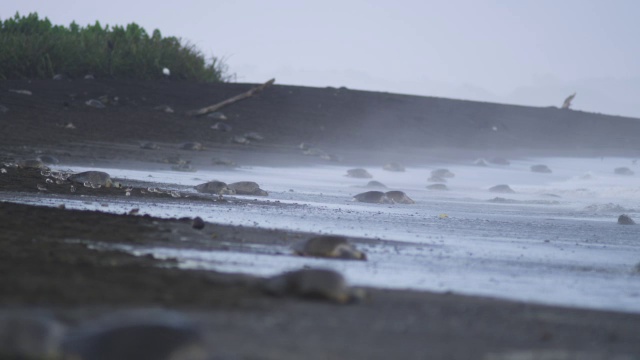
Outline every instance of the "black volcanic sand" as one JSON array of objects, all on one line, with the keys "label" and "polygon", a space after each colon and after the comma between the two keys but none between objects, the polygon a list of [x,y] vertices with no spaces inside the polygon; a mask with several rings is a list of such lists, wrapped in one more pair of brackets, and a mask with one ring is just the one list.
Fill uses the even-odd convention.
[{"label": "black volcanic sand", "polygon": [[[118,312],[148,309],[173,310],[197,323],[212,359],[547,359],[640,357],[640,315],[545,306],[447,293],[366,289],[367,296],[358,302],[342,305],[323,301],[273,297],[263,293],[262,279],[250,276],[178,269],[175,260],[135,256],[108,248],[108,244],[155,245],[224,251],[245,250],[252,244],[290,245],[313,234],[208,224],[201,230],[192,229],[192,219],[161,219],[144,216],[63,209],[65,198],[85,195],[92,199],[125,198],[124,189],[93,189],[80,186],[71,194],[68,183],[47,183],[39,170],[2,166],[7,172],[0,174],[0,201],[24,192],[40,192],[60,203],[60,209],[0,202],[0,315],[32,313],[34,309],[46,311],[71,330]],[[204,85],[190,82],[52,81],[0,81],[0,104],[9,109],[0,113],[0,160],[5,163],[51,153],[64,164],[103,165],[167,169],[166,157],[177,154],[201,168],[209,165],[212,157],[228,157],[242,165],[269,164],[273,165],[325,163],[322,159],[300,155],[300,141],[340,152],[345,162],[360,165],[402,160],[406,163],[428,162],[442,155],[469,162],[480,156],[522,156],[533,154],[578,155],[637,155],[640,146],[633,136],[640,130],[639,120],[547,108],[531,108],[330,88],[324,89],[275,86],[250,99],[223,109],[233,130],[224,134],[208,128],[218,120],[187,117],[184,111],[221,101],[250,88],[247,84]],[[208,195],[174,198],[168,194],[146,193],[150,201],[181,202],[204,201],[214,206],[246,206],[251,200],[223,199]],[[246,145],[230,143],[231,137],[251,131],[262,133],[266,140]],[[106,95],[112,100],[104,110],[87,107],[83,102]],[[181,142],[201,141],[207,149],[197,152],[177,150]],[[156,141],[163,147],[159,150],[141,150],[140,141]],[[176,111],[168,114],[153,108],[166,103]],[[148,184],[131,184],[140,197]],[[386,244],[381,240],[355,239],[356,243]],[[8,89],[29,89],[33,95],[15,94]],[[408,158],[399,160],[393,151],[402,151]],[[273,202],[262,206],[293,206]],[[74,129],[63,127],[72,122]]]}]

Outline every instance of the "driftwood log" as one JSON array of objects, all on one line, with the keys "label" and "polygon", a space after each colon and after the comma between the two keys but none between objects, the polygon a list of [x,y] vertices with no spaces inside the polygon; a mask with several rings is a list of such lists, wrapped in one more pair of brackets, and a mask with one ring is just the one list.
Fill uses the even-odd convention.
[{"label": "driftwood log", "polygon": [[213,105],[198,109],[187,112],[187,115],[194,116],[198,116],[217,111],[218,110],[226,106],[241,100],[248,98],[261,91],[275,82],[275,79],[271,79],[265,83],[258,86],[252,88],[248,91],[244,93],[235,96]]}]

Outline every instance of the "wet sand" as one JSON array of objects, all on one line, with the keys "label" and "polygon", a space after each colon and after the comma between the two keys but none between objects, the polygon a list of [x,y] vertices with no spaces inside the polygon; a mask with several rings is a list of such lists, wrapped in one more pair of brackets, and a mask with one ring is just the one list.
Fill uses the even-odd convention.
[{"label": "wet sand", "polygon": [[[640,354],[640,315],[624,313],[563,308],[469,296],[412,291],[366,289],[367,296],[354,304],[342,304],[266,295],[257,277],[175,268],[175,261],[133,256],[123,252],[97,249],[89,244],[112,242],[226,250],[254,245],[288,245],[312,235],[298,232],[209,224],[202,230],[192,228],[192,219],[163,219],[144,216],[22,205],[2,201],[0,205],[3,220],[0,225],[0,313],[19,315],[41,309],[72,331],[105,317],[116,317],[124,311],[143,312],[152,307],[161,313],[171,310],[190,320],[202,335],[210,359],[369,359],[373,358],[502,359],[638,358]],[[163,100],[176,99],[175,107],[183,110],[208,104],[198,91],[234,95],[242,85],[217,86],[193,85],[191,92],[170,91],[170,84],[130,86],[113,82],[91,84],[40,82],[29,100],[10,95],[0,100],[10,111],[0,115],[2,130],[2,161],[8,163],[50,152],[65,164],[138,166],[167,169],[166,157],[176,153],[203,167],[212,157],[222,155],[242,164],[322,164],[325,160],[301,155],[297,142],[312,141],[328,150],[348,130],[344,129],[321,137],[292,125],[290,131],[281,130],[303,113],[320,118],[317,111],[297,112],[273,107],[290,101],[285,90],[326,92],[332,97],[335,89],[310,90],[284,87],[230,108],[228,114],[236,114],[239,131],[260,131],[276,140],[245,146],[229,143],[229,134],[206,133],[194,124],[204,120],[152,111]],[[44,179],[39,170],[5,167],[8,172],[0,175],[1,194],[37,191]],[[451,150],[442,152],[412,145],[416,152],[407,162],[422,162],[441,154],[469,158],[472,154],[519,153],[505,141],[500,147],[484,147],[464,153]],[[127,105],[114,105],[103,113],[83,107],[81,100],[68,100],[71,91],[77,99],[107,92],[131,100]],[[372,161],[366,154],[376,152],[378,162],[387,161],[384,148],[360,146],[372,143],[363,137],[358,145],[339,148],[348,163]],[[175,199],[168,194],[147,194],[149,201],[205,202],[213,206],[244,206],[252,200],[199,198]],[[127,198],[121,189],[79,187],[73,196],[94,198]],[[175,150],[181,141],[201,140],[209,150],[202,152]],[[626,144],[616,147],[617,131],[596,141],[609,141],[605,150],[630,154]],[[51,199],[69,193],[69,184],[46,184]],[[164,147],[158,152],[139,149],[137,139],[159,141]],[[262,115],[272,123],[280,111],[281,123],[273,131],[263,122]],[[2,86],[29,88],[30,82],[4,82]],[[353,115],[330,108],[333,117],[346,118]],[[418,98],[385,95],[411,104]],[[351,102],[344,102],[343,109],[360,109]],[[59,127],[71,121],[76,129]],[[297,102],[290,106],[302,110]],[[523,113],[536,112],[525,107]],[[576,151],[570,145],[564,151]],[[66,93],[56,87],[68,88]]]}]

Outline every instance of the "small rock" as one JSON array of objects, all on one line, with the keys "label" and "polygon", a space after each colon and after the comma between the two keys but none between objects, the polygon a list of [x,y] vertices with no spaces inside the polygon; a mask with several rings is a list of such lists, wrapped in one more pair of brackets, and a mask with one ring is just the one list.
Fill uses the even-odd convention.
[{"label": "small rock", "polygon": [[321,257],[347,259],[360,260],[366,260],[366,255],[349,243],[346,237],[338,236],[317,236],[298,243],[293,246],[294,253],[301,256]]},{"label": "small rock", "polygon": [[394,172],[403,172],[405,171],[405,167],[403,165],[396,162],[390,162],[392,163],[388,163],[383,166],[383,170]]},{"label": "small rock", "polygon": [[430,190],[442,191],[446,191],[449,190],[447,186],[444,184],[431,184],[433,185],[428,185],[426,188]]},{"label": "small rock", "polygon": [[618,224],[623,225],[634,225],[636,224],[634,220],[626,214],[625,214],[618,216]]},{"label": "small rock", "polygon": [[355,169],[351,169],[347,170],[347,177],[360,178],[372,178],[373,176],[366,170],[362,168],[353,168]]},{"label": "small rock", "polygon": [[353,200],[359,202],[372,203],[385,204],[389,204],[394,202],[387,197],[385,193],[380,191],[369,191],[362,193],[358,194],[353,197]]},{"label": "small rock", "polygon": [[195,217],[192,222],[192,226],[194,229],[201,230],[205,227],[205,223],[202,218],[198,217]]},{"label": "small rock", "polygon": [[211,126],[211,129],[218,131],[224,132],[228,132],[232,130],[232,126],[226,123],[222,122],[218,122]]},{"label": "small rock", "polygon": [[489,190],[490,192],[499,193],[515,193],[515,191],[505,184],[500,184],[502,185],[497,185],[490,188]]},{"label": "small rock", "polygon": [[403,192],[401,191],[389,191],[385,193],[386,197],[394,203],[403,204],[412,204],[416,203]]},{"label": "small rock", "polygon": [[440,178],[452,178],[455,176],[454,173],[453,173],[447,169],[437,169],[432,171],[431,172],[431,177]]},{"label": "small rock", "polygon": [[547,166],[542,164],[537,164],[539,165],[535,165],[531,166],[530,170],[533,172],[540,173],[550,173],[552,172]]},{"label": "small rock", "polygon": [[249,181],[240,181],[242,182],[237,182],[227,185],[228,188],[238,195],[245,195],[264,196],[268,196],[267,192],[261,189],[257,183]]},{"label": "small rock", "polygon": [[180,149],[186,150],[199,151],[204,149],[203,145],[201,143],[197,142],[186,142],[188,143],[183,143],[180,147]]},{"label": "small rock", "polygon": [[94,99],[90,99],[85,102],[86,105],[92,107],[101,109],[106,107],[105,106],[101,101]]},{"label": "small rock", "polygon": [[632,170],[627,167],[619,167],[615,169],[614,168],[614,173],[618,175],[620,175],[631,176],[635,174]]}]

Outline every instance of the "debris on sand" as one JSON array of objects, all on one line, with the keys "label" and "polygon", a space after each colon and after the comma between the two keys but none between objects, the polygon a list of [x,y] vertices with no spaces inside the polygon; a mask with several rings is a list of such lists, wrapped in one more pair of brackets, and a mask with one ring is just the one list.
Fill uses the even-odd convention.
[{"label": "debris on sand", "polygon": [[276,296],[290,296],[308,299],[322,300],[335,302],[344,304],[364,297],[363,291],[353,290],[349,288],[344,277],[339,273],[333,270],[325,269],[301,269],[274,276],[266,279],[263,284],[263,288],[266,293]]},{"label": "debris on sand", "polygon": [[370,178],[374,177],[365,169],[361,168],[353,168],[355,169],[351,169],[347,170],[347,177],[358,178]]},{"label": "debris on sand", "polygon": [[340,236],[329,236],[317,236],[301,242],[294,244],[293,249],[295,254],[302,256],[320,257],[346,259],[359,260],[366,260],[366,255],[362,252],[357,250],[353,245],[349,243],[346,237]]}]

